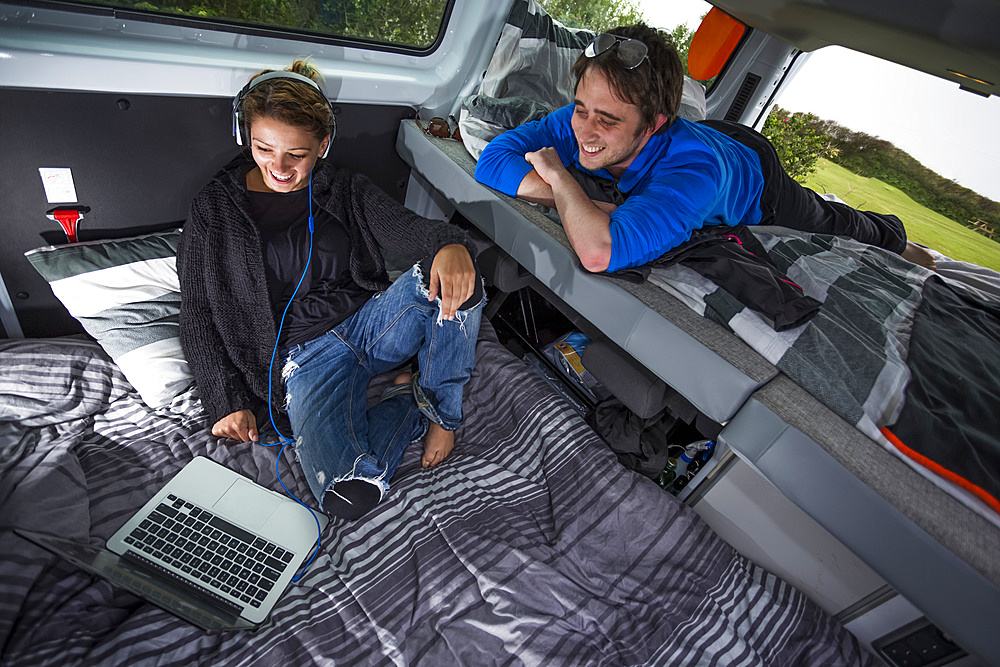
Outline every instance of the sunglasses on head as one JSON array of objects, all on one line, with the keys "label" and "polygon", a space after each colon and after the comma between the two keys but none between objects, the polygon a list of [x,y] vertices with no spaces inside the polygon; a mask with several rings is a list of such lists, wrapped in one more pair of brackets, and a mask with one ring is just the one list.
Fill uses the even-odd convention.
[{"label": "sunglasses on head", "polygon": [[616,54],[621,63],[628,69],[635,69],[647,56],[647,48],[645,44],[638,40],[607,33],[601,33],[584,50],[585,57],[592,58],[599,56],[617,46]]}]

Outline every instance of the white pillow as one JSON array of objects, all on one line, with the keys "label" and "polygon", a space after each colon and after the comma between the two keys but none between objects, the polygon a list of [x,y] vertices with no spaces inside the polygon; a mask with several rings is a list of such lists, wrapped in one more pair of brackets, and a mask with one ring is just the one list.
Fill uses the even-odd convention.
[{"label": "white pillow", "polygon": [[50,285],[55,295],[116,363],[147,405],[158,408],[168,405],[173,398],[194,382],[182,352],[179,336],[180,290],[175,261],[180,229],[130,238],[44,247],[29,251],[24,255]]}]

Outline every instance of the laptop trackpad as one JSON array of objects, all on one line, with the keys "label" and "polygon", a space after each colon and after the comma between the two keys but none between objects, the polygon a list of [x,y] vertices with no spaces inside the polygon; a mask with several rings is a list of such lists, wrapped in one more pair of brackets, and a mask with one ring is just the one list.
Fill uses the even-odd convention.
[{"label": "laptop trackpad", "polygon": [[233,484],[215,504],[214,509],[220,513],[236,519],[248,529],[260,529],[271,516],[282,500],[251,483],[241,480],[236,480]]}]

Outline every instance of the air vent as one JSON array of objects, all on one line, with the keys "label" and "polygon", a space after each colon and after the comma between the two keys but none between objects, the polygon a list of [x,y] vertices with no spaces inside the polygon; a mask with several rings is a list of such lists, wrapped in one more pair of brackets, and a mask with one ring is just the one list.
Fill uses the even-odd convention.
[{"label": "air vent", "polygon": [[725,121],[738,122],[742,116],[744,111],[761,80],[761,77],[752,73],[747,73],[735,97],[733,102],[725,116]]}]

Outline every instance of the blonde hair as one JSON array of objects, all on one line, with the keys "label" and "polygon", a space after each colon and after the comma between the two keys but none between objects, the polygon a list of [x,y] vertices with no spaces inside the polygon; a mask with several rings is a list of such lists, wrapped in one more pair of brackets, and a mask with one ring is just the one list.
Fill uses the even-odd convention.
[{"label": "blonde hair", "polygon": [[[240,109],[247,131],[255,121],[261,118],[271,118],[293,126],[304,128],[321,141],[331,134],[334,127],[334,120],[330,105],[320,92],[306,83],[292,79],[275,78],[263,82],[255,87],[245,95],[240,104]],[[284,71],[293,72],[304,76],[322,85],[323,78],[319,71],[305,60],[299,59]],[[251,80],[261,75],[275,70],[264,70],[253,75]]]}]

